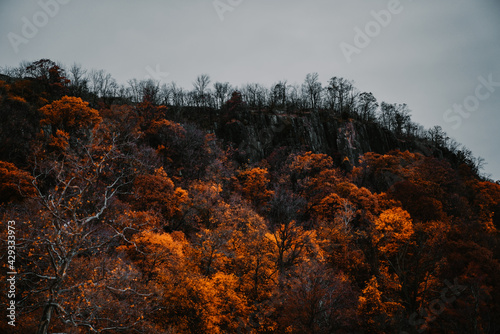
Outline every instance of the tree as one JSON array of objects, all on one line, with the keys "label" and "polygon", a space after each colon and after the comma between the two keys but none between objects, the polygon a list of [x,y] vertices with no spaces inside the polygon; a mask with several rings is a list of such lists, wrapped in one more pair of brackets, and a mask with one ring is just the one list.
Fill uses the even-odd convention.
[{"label": "tree", "polygon": [[191,124],[187,124],[183,126],[178,123],[164,119],[160,119],[152,122],[150,127],[147,129],[145,138],[151,147],[157,150],[160,157],[163,161],[165,170],[173,178],[181,176],[188,178],[200,178],[207,172],[207,168],[220,152],[213,135],[205,133]]},{"label": "tree", "polygon": [[376,118],[375,114],[378,107],[379,106],[376,99],[371,92],[369,93],[364,92],[358,95],[358,112],[362,120],[367,121],[374,121]]},{"label": "tree", "polygon": [[160,83],[153,80],[153,79],[149,79],[140,83],[142,83],[142,102],[149,102],[154,105],[156,105],[160,104]]},{"label": "tree", "polygon": [[[374,223],[374,231],[372,237],[372,241],[377,253],[376,259],[373,265],[381,284],[381,289],[385,294],[387,299],[392,301],[388,304],[401,309],[404,301],[409,310],[413,311],[417,291],[411,289],[417,287],[423,278],[419,270],[415,270],[415,275],[412,280],[411,274],[406,267],[412,262],[408,257],[415,245],[413,239],[414,233],[414,229],[410,215],[399,207],[396,207],[383,211]],[[376,292],[374,286],[368,291]],[[420,269],[418,264],[415,269]],[[420,264],[416,258],[416,263]],[[429,271],[424,274],[429,275]]]},{"label": "tree", "polygon": [[175,107],[181,107],[185,106],[186,94],[182,87],[178,87],[175,83],[175,82],[170,83],[170,87],[172,94],[172,102]]},{"label": "tree", "polygon": [[17,202],[22,200],[27,197],[33,197],[35,194],[35,190],[32,185],[32,178],[30,174],[18,168],[13,164],[8,162],[0,161],[0,204],[16,201]]},{"label": "tree", "polygon": [[[316,243],[316,236],[314,231],[306,231],[294,221],[286,222],[274,227],[270,233],[266,234],[266,238],[273,244],[275,263],[279,274],[280,284],[282,285],[283,281],[286,277],[286,273],[291,270],[305,259],[310,252],[321,252]],[[321,254],[314,254],[318,257],[321,257]]]},{"label": "tree", "polygon": [[110,73],[106,73],[106,71],[102,70],[98,70],[92,69],[89,73],[88,78],[90,91],[96,96],[105,100],[113,97],[118,87],[116,80],[112,77]]},{"label": "tree", "polygon": [[395,109],[394,105],[386,103],[387,102],[382,102],[381,105],[380,113],[379,117],[379,121],[381,125],[390,130],[393,130],[392,125],[393,127],[393,125],[392,121],[394,117]]},{"label": "tree", "polygon": [[209,95],[208,86],[211,80],[210,79],[209,75],[205,74],[200,74],[193,83],[195,95],[196,103],[204,107],[208,106]]},{"label": "tree", "polygon": [[382,102],[380,111],[379,122],[385,127],[390,130],[395,132],[396,135],[401,136],[409,123],[411,119],[410,116],[410,111],[406,104],[389,104],[385,102]]},{"label": "tree", "polygon": [[363,319],[362,324],[365,329],[373,333],[383,333],[387,332],[391,318],[395,315],[400,306],[398,303],[392,302],[385,300],[383,294],[380,290],[378,281],[376,277],[372,277],[362,292],[362,294],[359,298],[359,303],[358,310],[360,319]]},{"label": "tree", "polygon": [[40,111],[43,117],[40,122],[42,127],[46,126],[49,134],[55,134],[58,129],[72,135],[77,133],[82,134],[88,133],[88,130],[93,128],[102,121],[98,111],[89,107],[88,108],[89,102],[84,102],[81,98],[65,96],[61,99],[53,102],[41,108]]},{"label": "tree", "polygon": [[300,91],[300,86],[296,84],[294,84],[289,86],[289,91],[287,96],[288,102],[287,110],[288,109],[294,111],[299,109],[303,109],[304,101],[301,96]]},{"label": "tree", "polygon": [[386,210],[380,214],[379,218],[374,222],[375,226],[374,242],[377,246],[379,250],[384,256],[388,257],[398,252],[399,248],[408,243],[413,233],[413,228],[411,218],[407,211],[397,207],[392,209]]},{"label": "tree", "polygon": [[31,145],[40,131],[40,116],[36,106],[39,102],[44,104],[48,102],[46,99],[41,99],[40,96],[33,91],[33,83],[27,80],[20,80],[9,84],[4,81],[0,81],[0,143],[0,160],[8,161],[16,164],[17,166],[24,167],[28,166],[28,160],[32,153]]},{"label": "tree", "polygon": [[[43,312],[37,333],[44,334],[48,331],[54,312],[58,309],[58,315],[63,316],[67,312],[61,304],[65,297],[65,291],[71,291],[69,284],[74,278],[73,261],[84,254],[101,250],[112,240],[120,236],[119,227],[106,224],[101,225],[106,212],[111,207],[113,198],[128,184],[131,171],[127,171],[123,166],[112,167],[114,163],[124,159],[113,142],[109,147],[100,148],[88,146],[84,149],[89,153],[89,159],[57,163],[52,167],[57,173],[55,177],[56,186],[50,192],[44,193],[42,183],[45,171],[40,170],[35,183],[37,189],[39,202],[43,208],[40,213],[39,232],[37,239],[31,240],[35,251],[45,253],[45,260],[48,265],[24,271],[26,278],[38,283],[31,290],[42,292],[42,302]],[[111,177],[107,176],[112,168],[118,168]],[[70,321],[71,317],[67,318],[63,317],[61,321]]]},{"label": "tree", "polygon": [[356,95],[352,82],[345,79],[337,77],[332,77],[329,82],[329,85],[326,89],[327,94],[328,98],[329,109],[338,113],[351,112],[353,111],[354,103]]},{"label": "tree", "polygon": [[302,86],[302,90],[306,100],[308,100],[310,108],[315,109],[319,106],[321,98],[321,92],[322,88],[321,84],[318,79],[318,73],[308,73]]},{"label": "tree", "polygon": [[142,130],[148,132],[152,128],[158,123],[164,121],[167,109],[167,107],[162,105],[158,105],[153,101],[156,97],[148,95],[147,90],[142,90],[146,95],[143,96],[143,101],[139,103],[135,106],[135,111],[138,117],[139,115],[140,126]]},{"label": "tree", "polygon": [[446,138],[447,138],[447,134],[444,131],[441,126],[437,125],[432,128],[428,130],[429,139],[430,139],[433,144],[437,146],[443,146]]},{"label": "tree", "polygon": [[79,64],[74,63],[68,70],[70,83],[70,95],[74,96],[83,97],[87,95],[89,91],[88,86],[88,79],[86,76],[88,70],[81,68],[83,67]]},{"label": "tree", "polygon": [[[77,64],[68,71],[72,84],[66,85],[63,67],[46,60],[7,70],[9,76],[0,75],[0,221],[7,226],[15,222],[16,315],[18,333],[366,333],[419,332],[487,333],[499,328],[500,276],[498,230],[500,226],[500,185],[477,175],[483,161],[451,140],[438,127],[427,132],[410,121],[407,105],[384,103],[378,116],[381,124],[371,123],[378,103],[370,92],[358,95],[351,82],[334,76],[323,90],[315,74],[310,74],[303,86],[288,86],[284,80],[268,88],[258,84],[244,85],[240,94],[225,83],[210,84],[202,75],[189,93],[173,83],[161,86],[155,81],[133,80],[103,100],[100,96],[100,74],[96,72],[95,94],[87,92],[86,73]],[[338,168],[339,157],[319,152],[307,152],[289,142],[284,133],[274,139],[286,146],[270,148],[271,154],[264,161],[243,161],[241,151],[222,139],[239,137],[234,132],[251,119],[267,120],[276,135],[276,124],[293,130],[326,121],[321,132],[338,130],[338,117],[324,111],[325,107],[357,119],[369,134],[392,134],[381,150],[398,142],[425,154],[396,150],[382,153],[366,152],[350,173]],[[216,105],[220,107],[218,126],[208,124],[200,112]],[[287,108],[291,115],[264,115],[267,108]],[[11,243],[2,242],[0,250],[13,264]],[[0,293],[0,304],[5,308],[12,298]],[[0,332],[11,332],[11,326],[2,321]],[[60,96],[68,90],[81,96]],[[92,105],[84,101],[84,96],[95,99]],[[437,158],[436,147],[446,159]],[[203,103],[199,96],[210,96]]]},{"label": "tree", "polygon": [[70,81],[66,78],[64,69],[62,68],[54,62],[48,59],[41,59],[26,66],[25,71],[28,77],[35,79],[41,86],[41,90],[47,92],[50,98],[59,98],[65,91]]},{"label": "tree", "polygon": [[245,85],[241,91],[242,96],[247,104],[251,107],[260,110],[266,105],[267,101],[268,92],[267,88],[262,85],[255,83]]},{"label": "tree", "polygon": [[161,167],[155,171],[154,175],[148,175],[146,174],[138,176],[134,181],[134,206],[137,210],[146,211],[151,209],[159,211],[165,220],[165,226],[174,229],[178,228],[184,209],[188,201],[188,192],[179,187],[175,187],[173,182]]},{"label": "tree", "polygon": [[[94,263],[107,252],[110,244],[125,236],[128,230],[136,228],[128,224],[123,225],[106,215],[118,208],[117,196],[129,190],[136,172],[140,165],[135,157],[137,153],[129,142],[122,142],[118,133],[108,133],[98,114],[78,98],[66,97],[42,108],[43,124],[59,129],[56,134],[62,142],[69,143],[53,152],[45,152],[43,142],[37,150],[34,165],[34,185],[36,192],[34,209],[38,210],[35,216],[29,219],[30,228],[25,227],[26,233],[22,238],[29,246],[22,255],[26,260],[21,279],[26,281],[26,310],[42,309],[37,333],[46,334],[54,323],[58,326],[101,328],[113,324],[112,328],[127,328],[130,324],[110,322],[104,313],[105,308],[92,306],[92,312],[82,309],[77,302],[76,293],[90,276],[82,275],[81,265],[86,265],[85,257]],[[106,279],[102,289],[94,293],[100,294],[107,289],[120,289]],[[99,299],[101,304],[110,299]],[[48,138],[50,144],[55,138]],[[86,132],[81,135],[82,128]]]},{"label": "tree", "polygon": [[231,94],[231,98],[227,101],[226,100],[226,105],[227,109],[231,112],[234,112],[241,109],[244,105],[245,107],[245,103],[243,100],[241,92],[237,91],[235,91]]},{"label": "tree", "polygon": [[267,214],[268,219],[270,220],[271,226],[282,223],[284,221],[299,221],[301,215],[307,203],[304,197],[299,196],[288,189],[283,185],[275,189],[272,197],[269,202],[269,211]]},{"label": "tree", "polygon": [[285,81],[281,81],[276,84],[275,84],[271,90],[271,108],[273,107],[282,108],[286,107],[287,95],[287,82]]},{"label": "tree", "polygon": [[328,333],[341,332],[345,329],[355,329],[359,320],[356,313],[357,300],[347,276],[340,272],[336,272],[322,264],[314,261],[301,264],[298,275],[289,281],[283,296],[284,301],[279,315],[280,331],[292,333]]},{"label": "tree", "polygon": [[[134,236],[133,245],[126,246],[126,250],[147,275],[148,280],[160,286],[164,291],[159,302],[160,308],[152,315],[157,323],[161,324],[165,328],[171,328],[182,333],[205,332],[217,333],[232,332],[243,329],[246,324],[250,309],[247,305],[246,296],[239,291],[242,287],[240,278],[231,273],[224,273],[224,262],[229,260],[226,254],[234,250],[229,247],[231,235],[237,231],[227,229],[229,222],[222,222],[220,228],[200,231],[191,244],[181,232],[165,233],[143,232]],[[234,258],[235,262],[243,260],[239,254]]]},{"label": "tree", "polygon": [[217,81],[214,85],[214,93],[217,103],[217,107],[220,109],[228,99],[229,98],[229,94],[232,88],[231,85],[227,82],[222,83]]},{"label": "tree", "polygon": [[325,154],[317,154],[310,152],[299,154],[290,155],[290,164],[286,166],[287,174],[284,182],[290,183],[286,186],[290,187],[300,195],[307,200],[307,207],[306,212],[315,206],[325,196],[333,191],[334,183],[338,182],[342,179],[338,169],[333,168],[333,159],[329,156]]},{"label": "tree", "polygon": [[[411,119],[410,115],[410,111],[407,105],[405,104],[400,104],[396,107],[394,117],[394,126],[396,135],[401,135],[403,134],[403,130],[406,130],[408,125],[410,125],[410,121]],[[407,130],[406,135],[409,135],[409,132]]]},{"label": "tree", "polygon": [[273,192],[267,189],[268,185],[270,181],[268,177],[268,170],[261,168],[258,167],[245,170],[239,173],[238,177],[241,181],[241,190],[244,198],[248,199],[252,202],[257,206],[265,206],[269,200],[273,193]]},{"label": "tree", "polygon": [[319,154],[309,151],[304,153],[300,154],[293,155],[291,161],[289,168],[292,176],[295,180],[294,181],[307,176],[315,176],[325,170],[333,168],[333,160],[330,156],[321,153]]}]

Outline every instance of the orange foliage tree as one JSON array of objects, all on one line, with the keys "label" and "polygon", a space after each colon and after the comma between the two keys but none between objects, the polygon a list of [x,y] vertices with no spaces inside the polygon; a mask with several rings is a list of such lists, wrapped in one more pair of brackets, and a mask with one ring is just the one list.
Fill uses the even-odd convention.
[{"label": "orange foliage tree", "polygon": [[138,210],[148,211],[149,209],[158,210],[166,221],[166,226],[172,229],[178,228],[181,222],[183,212],[188,202],[188,192],[179,187],[175,187],[174,183],[166,174],[162,167],[155,171],[153,175],[146,174],[140,175],[135,179],[133,187],[134,191],[133,199],[134,201],[134,207]]},{"label": "orange foliage tree", "polygon": [[8,162],[0,161],[0,203],[7,203],[13,201],[20,201],[26,197],[33,197],[35,194],[35,189],[32,184],[33,179],[30,174],[18,168],[13,164]]},{"label": "orange foliage tree", "polygon": [[[119,134],[107,132],[105,127],[100,127],[100,116],[79,99],[66,97],[43,108],[44,124],[53,126],[63,145],[55,155],[48,154],[42,147],[37,151],[33,183],[36,191],[33,208],[37,210],[27,221],[20,238],[30,245],[19,257],[25,259],[21,278],[26,284],[23,295],[26,310],[30,312],[37,310],[40,319],[34,333],[43,334],[57,328],[73,328],[76,332],[81,328],[113,328],[142,327],[146,321],[136,312],[127,312],[122,319],[107,313],[106,309],[117,309],[119,299],[128,294],[137,297],[142,289],[134,283],[134,276],[139,273],[127,264],[113,257],[106,265],[102,264],[102,258],[108,251],[111,243],[130,236],[130,232],[138,228],[128,220],[119,220],[106,217],[109,213],[118,211],[121,204],[117,197],[131,188],[134,177],[142,167],[138,160],[137,150],[127,142],[122,142]],[[84,271],[81,266],[102,266],[103,270],[115,270],[110,275],[99,276],[91,271]],[[119,279],[120,275],[127,279],[131,290],[122,288],[123,280]],[[80,129],[85,129],[85,134],[81,136]],[[96,277],[102,277],[97,285]]]},{"label": "orange foliage tree", "polygon": [[267,189],[270,181],[268,175],[268,170],[258,167],[254,168],[248,169],[243,171],[238,174],[238,177],[241,181],[241,190],[243,197],[249,200],[257,206],[261,206],[266,204],[269,200],[273,193],[273,192]]},{"label": "orange foliage tree", "polygon": [[388,300],[380,289],[378,281],[376,277],[372,277],[363,291],[359,299],[358,311],[360,319],[362,319],[362,325],[366,331],[373,333],[385,333],[391,326],[392,319],[401,307],[399,303]]},{"label": "orange foliage tree", "polygon": [[89,129],[100,123],[102,119],[100,116],[98,111],[89,107],[88,102],[84,102],[81,98],[65,96],[58,100],[41,108],[40,111],[42,115],[41,124],[43,126],[51,126],[50,132],[54,132],[57,130],[61,130],[68,133],[72,133],[80,129]]}]

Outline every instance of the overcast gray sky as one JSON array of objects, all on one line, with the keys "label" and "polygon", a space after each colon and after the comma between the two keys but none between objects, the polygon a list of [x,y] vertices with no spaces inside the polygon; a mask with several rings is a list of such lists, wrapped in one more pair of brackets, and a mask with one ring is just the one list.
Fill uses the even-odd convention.
[{"label": "overcast gray sky", "polygon": [[[352,79],[359,90],[373,92],[379,101],[407,103],[412,111],[412,119],[428,127],[440,124],[448,134],[471,149],[476,156],[484,157],[487,163],[485,172],[500,180],[500,131],[498,127],[500,118],[500,0],[382,0],[214,0],[152,0],[134,1],[112,0],[42,0],[34,1],[0,0],[0,66],[17,66],[22,59],[30,61],[47,58],[69,65],[76,62],[87,68],[105,69],[121,83],[133,78],[142,79],[157,70],[165,82],[173,81],[189,89],[197,74],[208,73],[213,81],[228,81],[234,85],[257,82],[268,86],[286,78],[289,83],[302,83],[307,73],[318,72],[324,85],[332,75]],[[377,22],[373,11],[380,14]],[[462,110],[452,108],[463,105]]]}]

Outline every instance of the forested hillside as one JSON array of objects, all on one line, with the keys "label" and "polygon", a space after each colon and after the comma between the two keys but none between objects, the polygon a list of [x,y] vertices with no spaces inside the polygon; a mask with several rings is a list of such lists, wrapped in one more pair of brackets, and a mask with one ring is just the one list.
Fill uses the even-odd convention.
[{"label": "forested hillside", "polygon": [[[208,75],[199,75],[190,91],[173,84],[162,85],[151,80],[133,80],[121,87],[104,71],[88,71],[76,65],[67,68],[44,59],[5,70],[0,78],[0,214],[4,273],[15,272],[15,285],[3,279],[3,291],[15,291],[15,328],[4,318],[0,332],[12,333],[496,333],[500,333],[500,238],[500,185],[480,174],[483,160],[447,136],[439,126],[427,130],[411,120],[408,106],[377,101],[371,93],[358,92],[350,80],[334,77],[324,87],[313,73],[299,86],[280,82],[269,89],[256,83],[237,88],[227,83],[211,83]],[[8,235],[15,236],[14,262],[8,247]],[[0,298],[4,311],[13,299],[3,292]]]}]

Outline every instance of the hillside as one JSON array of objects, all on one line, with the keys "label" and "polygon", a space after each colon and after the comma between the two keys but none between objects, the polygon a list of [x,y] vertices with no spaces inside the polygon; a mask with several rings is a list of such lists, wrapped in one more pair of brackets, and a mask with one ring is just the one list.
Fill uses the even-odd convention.
[{"label": "hillside", "polygon": [[0,79],[0,219],[5,232],[1,246],[7,278],[0,301],[4,309],[15,305],[9,319],[17,326],[2,321],[0,331],[16,333],[368,333],[500,333],[500,236],[500,185],[480,174],[483,160],[448,137],[438,126],[428,130],[411,121],[409,106],[379,102],[369,93],[358,92],[348,80],[334,77],[324,89],[311,73],[299,89],[281,82],[268,89],[256,84],[237,89],[226,83],[215,83],[211,90],[209,76],[198,76],[192,91],[151,81],[132,80],[122,87],[103,71],[86,71],[77,67],[67,69],[47,59],[5,70]]}]

